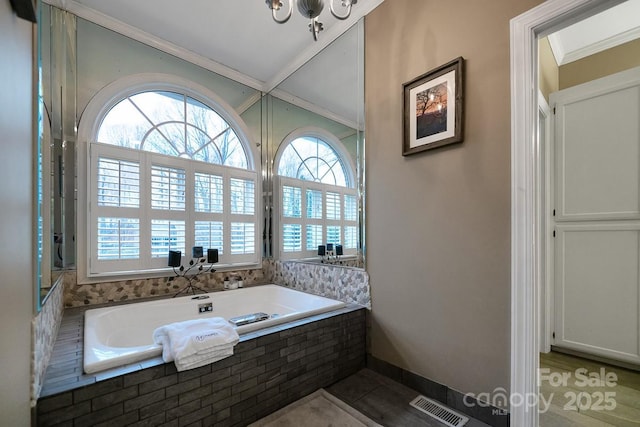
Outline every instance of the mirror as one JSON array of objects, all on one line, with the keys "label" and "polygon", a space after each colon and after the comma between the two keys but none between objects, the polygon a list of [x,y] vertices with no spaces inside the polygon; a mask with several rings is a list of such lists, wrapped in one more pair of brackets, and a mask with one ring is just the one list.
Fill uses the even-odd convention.
[{"label": "mirror", "polygon": [[[50,269],[48,261],[48,254],[45,242],[45,230],[49,230],[49,215],[44,214],[48,208],[48,201],[43,192],[44,176],[47,167],[42,155],[46,143],[44,132],[44,109],[41,72],[42,68],[42,49],[40,33],[42,26],[38,26],[38,35],[35,42],[36,62],[38,71],[33,81],[36,95],[37,115],[35,122],[35,131],[36,139],[35,143],[36,167],[35,188],[36,224],[37,222],[35,253],[36,266],[35,285],[40,297],[35,299],[35,309],[38,313],[42,307],[43,299],[47,296],[50,285]],[[41,7],[41,1],[36,1],[37,21],[41,21],[40,13]]]},{"label": "mirror", "polygon": [[[259,143],[262,138],[262,92],[254,89],[105,28],[50,5],[42,4],[41,17],[38,27],[42,50],[41,80],[43,95],[43,136],[42,140],[43,182],[43,269],[51,273],[51,280],[43,280],[38,290],[42,302],[61,273],[76,268],[76,253],[82,253],[84,242],[75,240],[78,224],[76,191],[77,187],[76,149],[77,131],[87,104],[102,88],[122,77],[143,73],[156,72],[179,76],[210,89],[235,110],[242,118],[252,139]],[[256,162],[262,162],[259,148],[254,153]],[[117,54],[122,61],[105,60]]]},{"label": "mirror", "polygon": [[[97,25],[50,5],[42,4],[38,27],[41,53],[42,117],[41,139],[43,188],[42,195],[42,282],[38,291],[43,302],[52,284],[62,272],[76,269],[76,252],[83,249],[83,242],[76,242],[77,219],[76,214],[76,149],[77,129],[87,103],[104,86],[124,75],[153,71],[179,75],[209,87],[235,109],[244,121],[259,147],[264,185],[264,256],[277,258],[272,252],[271,214],[273,210],[273,165],[279,145],[290,132],[301,127],[315,127],[335,135],[347,152],[353,167],[355,190],[358,195],[357,218],[357,265],[362,268],[364,256],[363,208],[364,161],[364,96],[363,79],[364,61],[363,40],[364,24],[362,20],[266,94],[177,58]],[[105,52],[109,55],[119,54],[125,60],[116,62],[104,62]]]},{"label": "mirror", "polygon": [[40,304],[44,303],[46,297],[62,271],[73,266],[75,262],[75,134],[76,130],[75,113],[76,68],[75,53],[75,16],[56,8],[41,3],[38,27],[38,42],[41,59],[40,67],[41,105],[40,134],[42,169],[42,269],[40,289]]},{"label": "mirror", "polygon": [[[274,186],[277,174],[278,150],[291,133],[304,129],[315,129],[334,137],[349,159],[345,159],[349,167],[353,169],[353,185],[358,194],[356,251],[341,264],[348,266],[364,268],[364,170],[364,19],[363,18],[332,43],[280,83],[267,97],[267,111],[269,116],[267,134],[269,165],[265,166],[270,178],[265,183],[265,194],[270,195],[270,201],[265,205],[273,207],[277,201],[272,197],[278,191]],[[272,241],[269,249],[275,253],[270,253],[275,259],[283,259],[283,254],[277,242]],[[306,256],[305,261],[319,262],[322,258],[318,256],[310,257]],[[268,223],[278,228],[276,218],[269,218]],[[277,210],[268,210],[266,215],[277,215]],[[281,233],[270,233],[272,237]]]}]

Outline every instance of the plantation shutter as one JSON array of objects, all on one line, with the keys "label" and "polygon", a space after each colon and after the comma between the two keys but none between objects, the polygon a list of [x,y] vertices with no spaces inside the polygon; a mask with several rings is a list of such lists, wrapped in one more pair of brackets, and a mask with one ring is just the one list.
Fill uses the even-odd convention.
[{"label": "plantation shutter", "polygon": [[90,274],[97,275],[105,273],[118,274],[167,268],[167,256],[170,249],[180,251],[186,259],[190,259],[192,246],[202,246],[205,253],[208,248],[218,249],[220,264],[236,265],[257,264],[260,259],[258,228],[257,172],[182,159],[96,143],[91,145],[90,162],[94,171],[92,182],[92,199],[89,210],[91,222],[89,268]]},{"label": "plantation shutter", "polygon": [[316,257],[318,246],[326,243],[343,244],[344,255],[355,255],[357,251],[357,195],[355,189],[279,176],[275,180],[276,198],[279,208],[278,216],[280,237],[278,242],[280,259],[296,259]]}]

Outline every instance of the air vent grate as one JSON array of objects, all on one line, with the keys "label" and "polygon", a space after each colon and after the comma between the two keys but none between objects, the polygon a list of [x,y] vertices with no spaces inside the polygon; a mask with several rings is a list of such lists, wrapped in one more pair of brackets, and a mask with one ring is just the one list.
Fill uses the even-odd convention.
[{"label": "air vent grate", "polygon": [[420,395],[410,402],[411,406],[447,425],[453,427],[460,427],[465,425],[469,419],[454,412],[440,404],[432,400]]}]

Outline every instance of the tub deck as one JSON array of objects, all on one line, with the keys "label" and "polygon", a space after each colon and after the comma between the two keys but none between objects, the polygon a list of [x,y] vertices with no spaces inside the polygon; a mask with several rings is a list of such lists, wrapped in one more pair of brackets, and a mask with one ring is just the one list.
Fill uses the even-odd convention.
[{"label": "tub deck", "polygon": [[[83,369],[84,347],[84,314],[86,310],[114,304],[105,304],[86,307],[78,307],[65,309],[59,331],[45,376],[40,396],[42,398],[76,389],[102,381],[156,366],[165,364],[160,356],[91,374],[84,374]],[[250,341],[254,339],[318,321],[366,309],[362,306],[350,303],[339,309],[288,322],[247,333],[241,335],[239,344]],[[141,301],[132,301],[121,304],[137,303]],[[167,365],[173,366],[173,362]]]},{"label": "tub deck", "polygon": [[90,374],[156,357],[162,353],[162,346],[153,342],[152,335],[155,329],[166,324],[200,318],[219,317],[228,320],[245,316],[255,313],[266,313],[266,319],[259,322],[250,323],[235,327],[238,334],[243,335],[253,331],[311,316],[343,307],[345,302],[303,292],[274,284],[267,284],[240,289],[188,296],[172,299],[165,298],[126,305],[110,306],[88,310],[85,314],[84,346],[84,372]]},{"label": "tub deck", "polygon": [[67,310],[41,395],[35,409],[35,426],[66,425],[85,426],[165,425],[214,425],[218,427],[236,427],[245,426],[320,388],[326,387],[357,372],[365,366],[366,340],[365,307],[351,304],[340,309],[243,334],[233,356],[196,369],[177,372],[174,363],[164,363],[160,357],[90,375],[82,374],[82,336],[83,309]]}]

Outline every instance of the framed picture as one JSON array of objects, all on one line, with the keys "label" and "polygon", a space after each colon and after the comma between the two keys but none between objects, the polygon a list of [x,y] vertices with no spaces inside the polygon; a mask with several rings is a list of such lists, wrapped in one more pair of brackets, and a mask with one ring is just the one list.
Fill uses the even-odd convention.
[{"label": "framed picture", "polygon": [[404,91],[404,123],[403,156],[409,155],[442,146],[463,141],[463,69],[464,59],[460,57],[428,72],[403,85]]},{"label": "framed picture", "polygon": [[37,23],[37,0],[9,0],[12,6],[18,17],[22,18],[34,23]]}]

